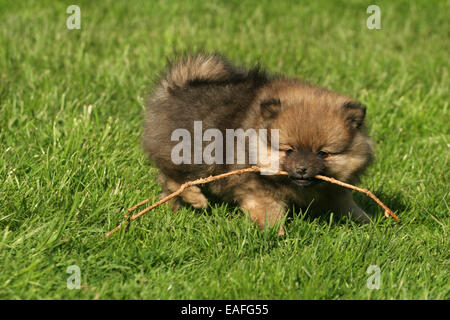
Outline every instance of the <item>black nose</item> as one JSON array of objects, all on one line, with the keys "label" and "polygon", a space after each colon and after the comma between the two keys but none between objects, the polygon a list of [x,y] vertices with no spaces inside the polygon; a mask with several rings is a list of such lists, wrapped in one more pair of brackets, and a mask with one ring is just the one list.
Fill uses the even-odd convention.
[{"label": "black nose", "polygon": [[300,166],[296,167],[296,172],[299,174],[305,174],[307,170],[307,167],[303,166]]}]

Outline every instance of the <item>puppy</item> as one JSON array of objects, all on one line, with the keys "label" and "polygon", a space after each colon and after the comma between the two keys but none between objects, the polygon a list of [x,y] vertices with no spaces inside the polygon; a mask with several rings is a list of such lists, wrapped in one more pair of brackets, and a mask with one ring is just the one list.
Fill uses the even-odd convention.
[{"label": "puppy", "polygon": [[[277,164],[275,169],[287,171],[289,176],[253,173],[237,175],[208,184],[209,192],[226,202],[236,202],[261,229],[268,225],[280,224],[279,235],[285,233],[281,222],[290,203],[321,212],[331,211],[342,214],[348,214],[359,220],[367,222],[369,218],[354,202],[350,191],[341,187],[314,179],[315,175],[321,174],[351,183],[355,183],[373,158],[372,143],[366,132],[364,121],[366,108],[349,97],[294,79],[278,76],[270,76],[258,67],[247,70],[233,65],[218,55],[199,54],[175,59],[157,83],[148,100],[143,137],[144,148],[150,159],[160,171],[159,182],[162,186],[164,196],[177,190],[183,182],[257,165],[267,168]],[[200,187],[192,186],[170,202],[174,211],[184,202],[198,208],[206,208],[208,203]],[[255,160],[255,148],[267,151],[265,161],[260,157]],[[236,133],[244,133],[244,140]],[[267,144],[259,144],[264,138]]]}]

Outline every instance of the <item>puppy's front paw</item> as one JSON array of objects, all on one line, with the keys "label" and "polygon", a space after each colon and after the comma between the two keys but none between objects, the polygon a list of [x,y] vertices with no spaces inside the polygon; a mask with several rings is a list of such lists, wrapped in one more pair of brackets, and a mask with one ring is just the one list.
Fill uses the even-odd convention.
[{"label": "puppy's front paw", "polygon": [[181,196],[184,202],[191,204],[194,208],[207,208],[208,204],[206,197],[203,194],[200,188],[196,186],[192,186],[188,188],[181,194]]},{"label": "puppy's front paw", "polygon": [[203,194],[198,194],[195,199],[191,199],[191,202],[190,202],[193,207],[199,209],[203,208],[207,208],[208,204],[208,202],[206,198]]}]

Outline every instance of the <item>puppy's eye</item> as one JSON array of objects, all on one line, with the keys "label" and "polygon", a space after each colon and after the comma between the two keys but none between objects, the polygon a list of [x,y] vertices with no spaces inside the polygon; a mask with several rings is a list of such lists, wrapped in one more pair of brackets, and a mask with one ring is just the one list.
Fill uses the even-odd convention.
[{"label": "puppy's eye", "polygon": [[329,153],[323,150],[320,150],[317,154],[320,158],[324,159],[328,157],[329,155]]},{"label": "puppy's eye", "polygon": [[285,150],[284,150],[287,156],[288,155],[289,155],[293,153],[294,151],[294,149],[290,148]]}]

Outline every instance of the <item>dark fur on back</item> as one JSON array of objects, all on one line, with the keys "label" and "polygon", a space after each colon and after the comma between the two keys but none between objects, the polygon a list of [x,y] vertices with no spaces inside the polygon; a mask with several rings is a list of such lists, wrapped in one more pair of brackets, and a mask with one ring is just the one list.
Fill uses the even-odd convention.
[{"label": "dark fur on back", "polygon": [[193,133],[193,122],[200,119],[203,124],[203,129],[216,128],[223,132],[227,129],[244,128],[249,125],[242,120],[247,119],[250,107],[258,92],[270,80],[265,72],[258,67],[246,70],[232,66],[224,59],[216,55],[200,55],[193,57],[184,57],[171,63],[167,72],[156,88],[148,101],[148,108],[144,131],[144,147],[150,157],[162,171],[178,181],[206,176],[215,170],[209,166],[205,169],[205,165],[173,165],[170,160],[170,151],[178,142],[170,142],[170,136],[174,129],[184,128]]}]

